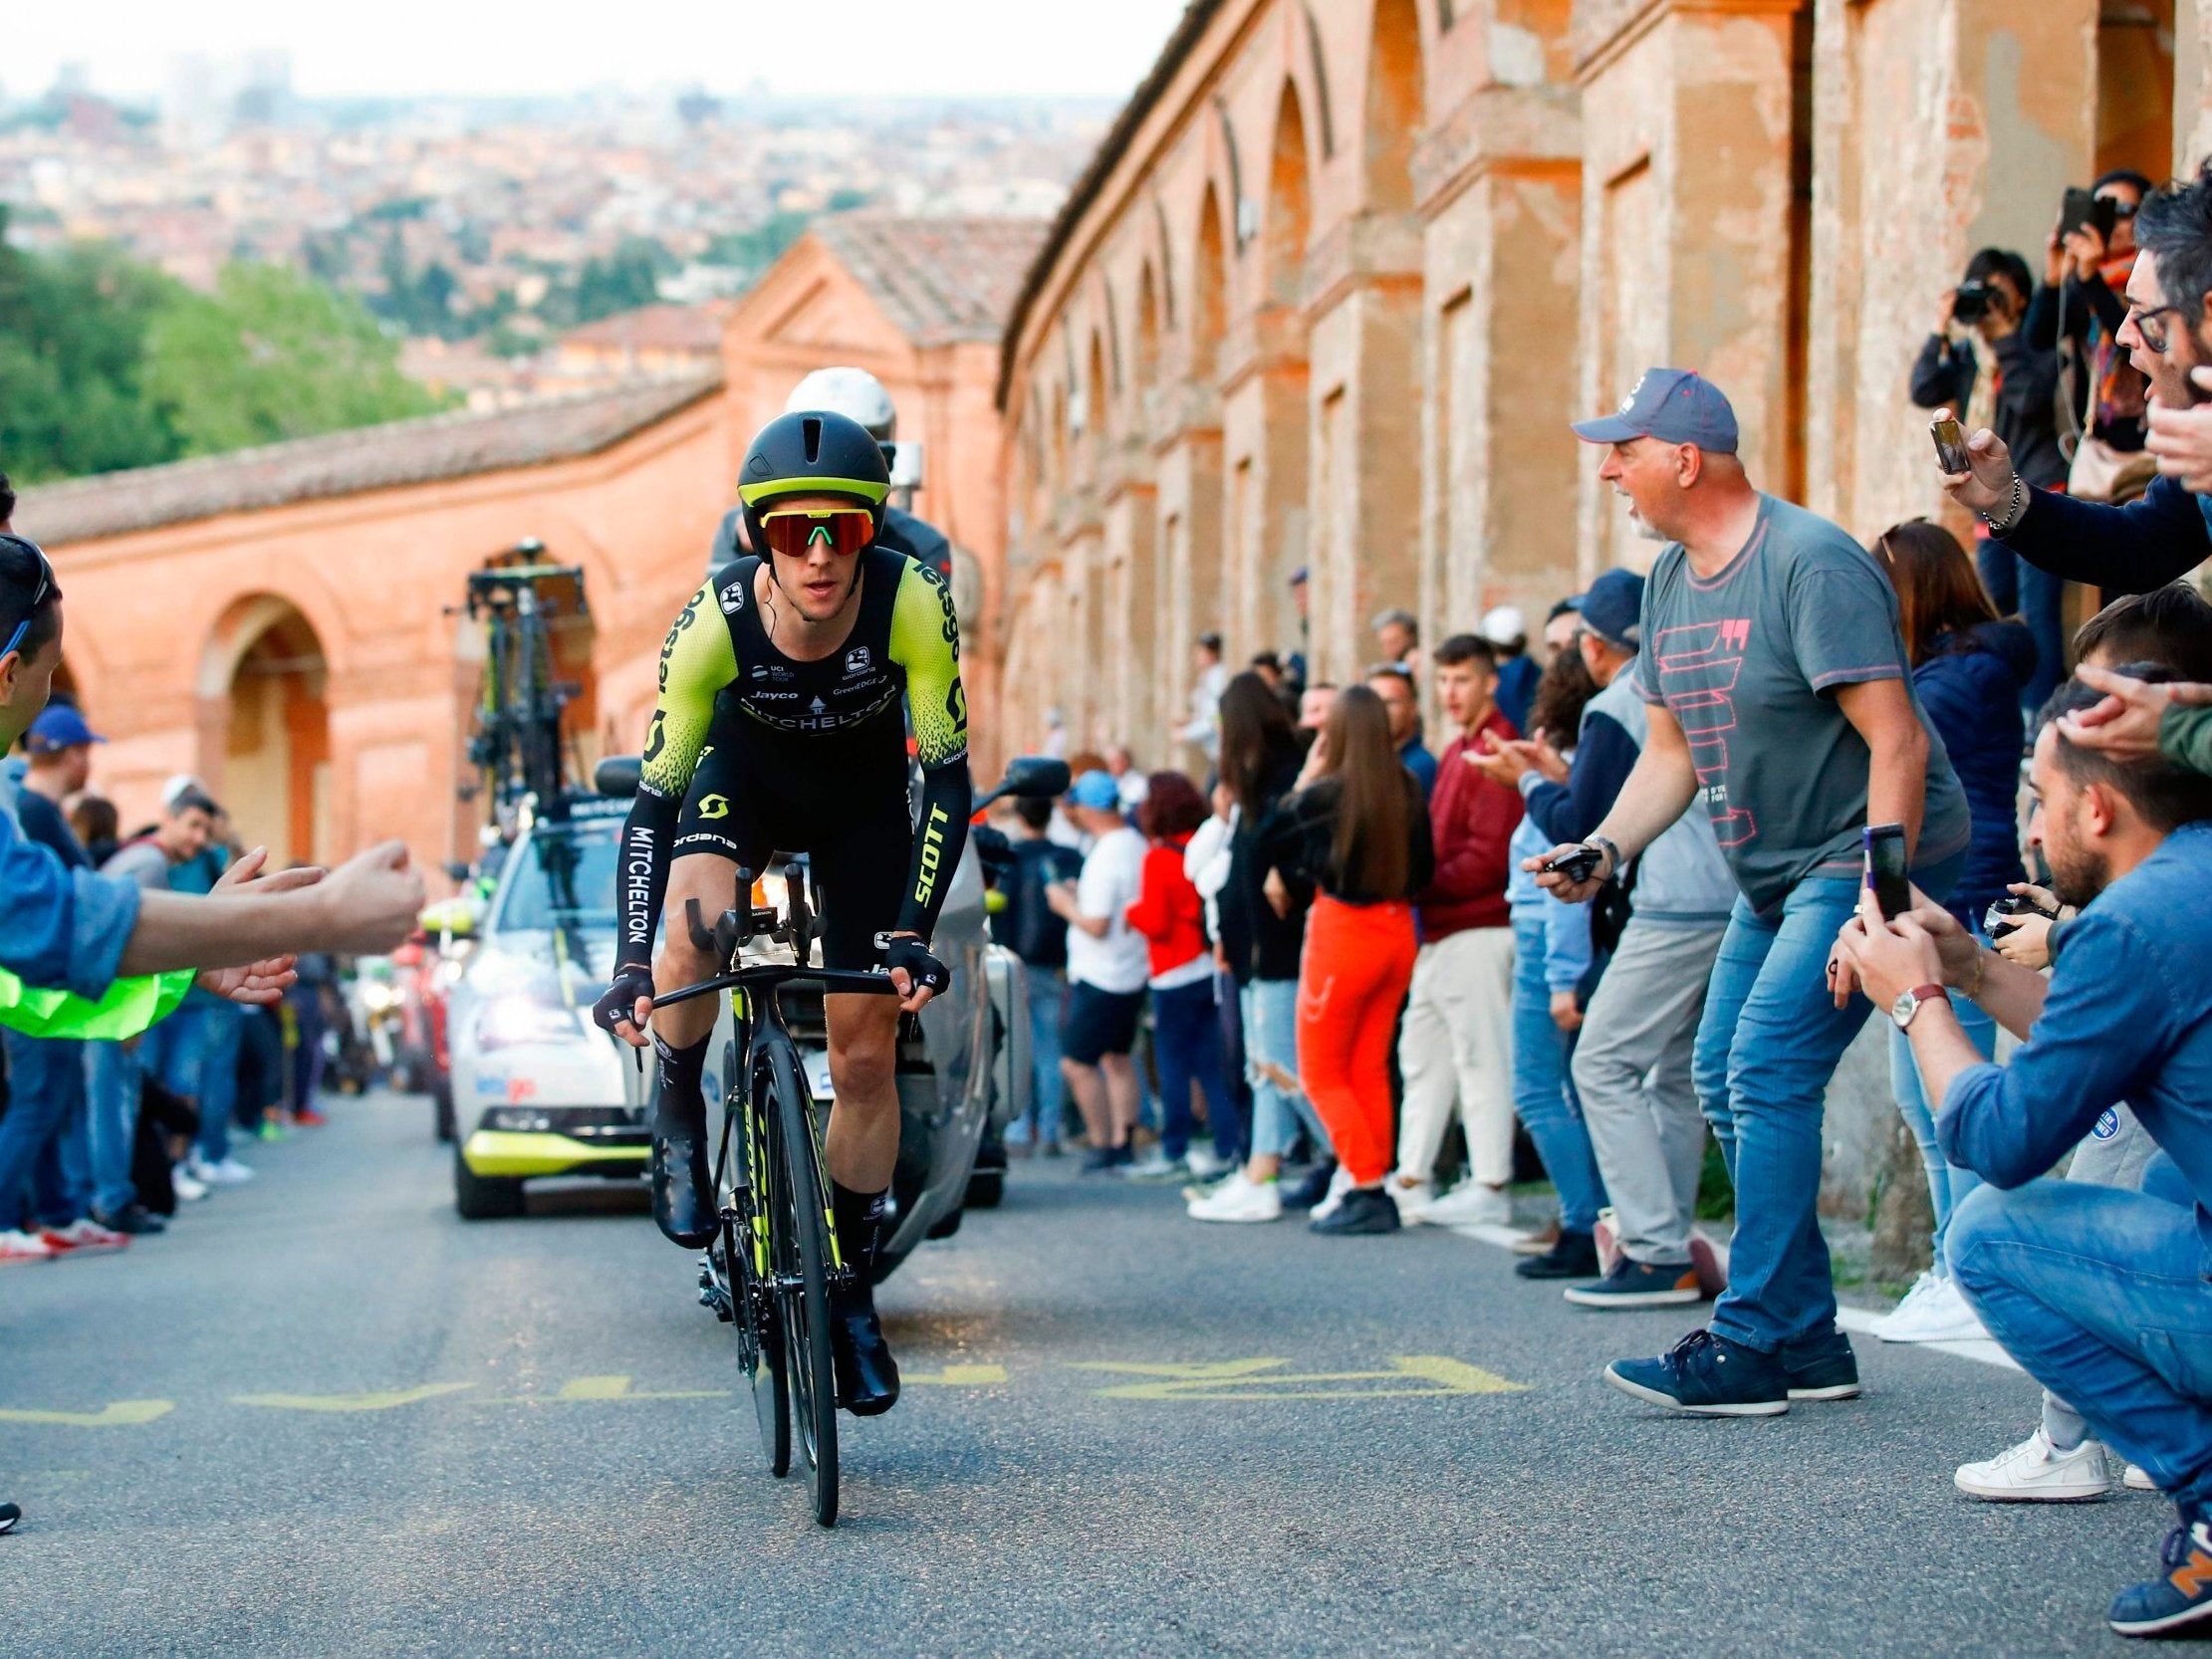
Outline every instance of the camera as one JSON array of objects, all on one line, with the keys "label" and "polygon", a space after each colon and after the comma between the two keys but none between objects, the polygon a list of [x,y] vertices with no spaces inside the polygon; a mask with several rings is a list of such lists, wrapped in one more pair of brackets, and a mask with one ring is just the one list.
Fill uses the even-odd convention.
[{"label": "camera", "polygon": [[1976,280],[1962,283],[1955,290],[1952,315],[1955,322],[1970,325],[1977,322],[1990,310],[1996,292],[1993,285],[1985,281]]},{"label": "camera", "polygon": [[1541,867],[1544,871],[1564,874],[1572,882],[1579,884],[1590,880],[1595,874],[1603,854],[1598,849],[1585,846],[1566,854],[1545,860]]},{"label": "camera", "polygon": [[2009,894],[1992,903],[1984,914],[1984,931],[1993,942],[2017,930],[2020,924],[2007,918],[2023,915],[2037,915],[2049,920],[2057,920],[2058,911],[2042,905],[2026,894]]}]

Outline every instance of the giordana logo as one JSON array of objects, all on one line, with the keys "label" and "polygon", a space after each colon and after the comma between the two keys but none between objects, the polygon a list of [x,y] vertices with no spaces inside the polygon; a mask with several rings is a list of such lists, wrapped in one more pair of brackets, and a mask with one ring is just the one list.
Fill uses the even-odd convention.
[{"label": "giordana logo", "polygon": [[857,675],[868,672],[871,665],[870,649],[865,645],[860,645],[850,649],[845,658],[845,670],[848,675]]},{"label": "giordana logo", "polygon": [[725,614],[734,614],[741,610],[744,602],[744,582],[740,580],[729,584],[720,590],[718,596],[720,607]]}]

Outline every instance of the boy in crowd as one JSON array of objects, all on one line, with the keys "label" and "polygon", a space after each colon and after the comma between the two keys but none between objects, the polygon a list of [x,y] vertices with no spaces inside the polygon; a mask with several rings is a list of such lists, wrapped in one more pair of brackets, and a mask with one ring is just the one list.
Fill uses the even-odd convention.
[{"label": "boy in crowd", "polygon": [[1083,1168],[1089,1174],[1133,1163],[1131,1140],[1141,1097],[1132,1055],[1150,969],[1145,940],[1129,926],[1125,912],[1139,895],[1146,842],[1122,818],[1114,779],[1102,769],[1078,776],[1067,799],[1071,818],[1093,840],[1077,881],[1063,880],[1045,889],[1052,912],[1067,923],[1068,1002],[1062,1033],[1063,1073],[1086,1124],[1091,1150]]}]

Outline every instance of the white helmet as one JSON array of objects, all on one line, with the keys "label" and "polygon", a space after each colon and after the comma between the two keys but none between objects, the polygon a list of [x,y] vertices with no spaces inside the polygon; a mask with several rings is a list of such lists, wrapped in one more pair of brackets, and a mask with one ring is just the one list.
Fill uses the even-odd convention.
[{"label": "white helmet", "polygon": [[879,443],[890,443],[894,437],[895,411],[891,399],[879,380],[865,369],[840,365],[811,371],[799,382],[787,400],[786,411],[831,411],[845,416],[866,429]]}]

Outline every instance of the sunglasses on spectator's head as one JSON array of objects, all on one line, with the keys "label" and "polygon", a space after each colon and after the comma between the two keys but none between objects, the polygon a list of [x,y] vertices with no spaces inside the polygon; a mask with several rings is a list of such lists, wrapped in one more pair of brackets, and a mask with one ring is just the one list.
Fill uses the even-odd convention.
[{"label": "sunglasses on spectator's head", "polygon": [[772,554],[805,559],[817,544],[826,545],[833,554],[842,557],[855,556],[867,546],[875,531],[872,515],[864,509],[841,507],[820,509],[786,509],[762,515],[763,535]]},{"label": "sunglasses on spectator's head", "polygon": [[33,592],[24,615],[9,634],[4,645],[0,645],[0,658],[12,654],[18,649],[27,633],[32,620],[54,586],[52,568],[42,549],[27,539],[13,536],[0,536],[0,542],[27,551],[36,561],[37,575]]}]

